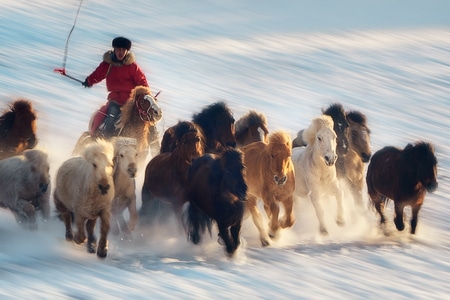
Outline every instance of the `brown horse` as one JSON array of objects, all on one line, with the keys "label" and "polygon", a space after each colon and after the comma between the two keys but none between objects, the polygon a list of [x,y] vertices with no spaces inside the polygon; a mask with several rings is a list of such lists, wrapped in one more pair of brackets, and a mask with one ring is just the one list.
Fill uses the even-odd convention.
[{"label": "brown horse", "polygon": [[369,196],[373,205],[380,216],[380,224],[383,225],[386,221],[384,214],[385,206],[389,198],[394,201],[395,209],[395,215],[394,222],[397,230],[402,231],[405,227],[403,219],[403,211],[405,206],[411,206],[412,210],[411,226],[410,230],[411,234],[415,234],[418,218],[418,213],[422,205],[427,192],[434,192],[437,188],[437,160],[434,154],[434,149],[431,144],[423,142],[418,142],[415,144],[408,144],[403,150],[395,147],[388,146],[376,152],[373,156],[368,167],[366,179]]},{"label": "brown horse", "polygon": [[267,125],[267,120],[264,114],[257,112],[251,109],[248,113],[243,116],[237,121],[235,125],[236,131],[235,135],[238,149],[253,142],[260,141],[266,143],[268,142],[268,137],[269,131]]},{"label": "brown horse", "polygon": [[[349,125],[349,145],[348,152],[344,155],[338,156],[336,164],[336,172],[338,178],[343,178],[345,183],[349,186],[351,192],[354,200],[357,206],[362,207],[363,197],[362,193],[365,182],[364,178],[365,172],[365,164],[369,161],[371,156],[370,141],[370,130],[367,124],[367,119],[365,115],[357,111],[350,111],[346,114]],[[339,169],[338,165],[342,166]]]},{"label": "brown horse", "polygon": [[37,116],[31,102],[23,99],[20,99],[13,102],[0,118],[0,159],[2,159],[21,154],[24,150],[33,148],[37,145],[36,130],[36,122]]},{"label": "brown horse", "polygon": [[229,149],[217,155],[213,154],[207,154],[194,160],[189,170],[187,198],[189,202],[189,208],[184,212],[188,215],[183,219],[189,238],[194,244],[198,244],[201,239],[201,234],[208,228],[211,234],[211,225],[213,219],[216,223],[219,230],[219,237],[225,244],[226,251],[229,256],[233,255],[240,244],[240,234],[247,193],[247,185],[245,181],[245,168],[243,164],[243,157],[241,151],[234,149]]},{"label": "brown horse", "polygon": [[[150,146],[149,136],[151,136],[151,130],[156,130],[155,125],[162,119],[162,112],[157,102],[157,98],[153,96],[150,88],[143,86],[138,86],[131,91],[130,96],[126,103],[122,106],[120,119],[116,125],[116,136],[135,138],[137,142],[138,160],[138,166],[140,166],[144,163],[149,151]],[[74,154],[80,153],[84,146],[93,140],[103,136],[100,130],[97,130],[93,135],[88,131],[82,134],[77,143],[74,150]],[[155,145],[153,146],[159,149],[159,145]]]},{"label": "brown horse", "polygon": [[[254,222],[259,231],[262,246],[266,246],[270,244],[269,237],[276,237],[280,228],[285,228],[293,226],[295,219],[293,212],[293,194],[295,187],[295,182],[294,167],[291,159],[292,149],[292,142],[290,137],[287,132],[280,131],[269,135],[269,143],[255,142],[241,148],[244,155],[244,163],[247,168],[246,178],[248,186],[248,197],[247,206],[252,216]],[[264,228],[262,217],[257,207],[257,203],[258,199],[262,199],[264,204],[264,208],[269,221],[269,232]],[[285,215],[283,219],[279,221],[280,203],[284,206]]]},{"label": "brown horse", "polygon": [[[199,113],[193,115],[192,122],[198,125],[201,129],[205,138],[205,151],[209,153],[220,153],[229,147],[236,148],[235,129],[235,121],[231,111],[224,102],[220,101],[212,104],[206,107]],[[170,152],[174,149],[177,142],[177,137],[173,134],[174,130],[173,128],[169,128],[165,133],[161,142],[161,153],[166,152]]]},{"label": "brown horse", "polygon": [[170,152],[163,152],[151,159],[146,168],[144,181],[142,189],[142,205],[139,211],[139,219],[141,225],[149,225],[157,220],[166,221],[170,213],[174,212],[180,221],[183,204],[186,202],[185,196],[185,192],[188,176],[188,169],[193,159],[204,155],[204,138],[200,129],[196,124],[192,122],[183,121],[168,129],[172,131],[170,134],[175,138],[176,142],[174,149]]}]

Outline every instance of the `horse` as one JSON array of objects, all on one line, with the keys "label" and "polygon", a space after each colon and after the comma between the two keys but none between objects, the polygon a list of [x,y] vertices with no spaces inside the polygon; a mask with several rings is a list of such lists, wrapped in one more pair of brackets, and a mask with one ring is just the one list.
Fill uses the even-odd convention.
[{"label": "horse", "polygon": [[[114,234],[122,233],[124,238],[131,241],[131,233],[135,228],[138,218],[136,203],[136,192],[135,194],[136,184],[135,179],[137,172],[137,144],[136,139],[124,137],[117,137],[112,140],[114,147],[114,170],[113,177],[115,194],[111,209],[112,216],[111,231]],[[129,214],[129,222],[127,223],[122,214],[127,207]]]},{"label": "horse", "polygon": [[[263,247],[270,245],[270,241],[269,237],[274,238],[278,235],[280,228],[292,227],[295,221],[293,210],[293,195],[295,187],[295,182],[294,167],[291,160],[292,148],[292,141],[288,133],[282,131],[278,131],[269,135],[267,144],[263,142],[255,142],[241,148],[244,155],[244,163],[247,168],[246,175],[246,179],[248,187],[247,207],[252,216],[254,223],[259,231],[261,243]],[[257,207],[258,199],[262,199],[264,205],[264,209],[269,220],[269,232],[264,228],[262,217]],[[279,220],[280,205],[283,205],[285,213],[283,218]]]},{"label": "horse", "polygon": [[395,215],[394,222],[398,231],[404,230],[403,211],[406,206],[411,206],[412,210],[412,217],[410,223],[410,233],[415,235],[418,218],[418,213],[422,205],[427,192],[432,193],[438,188],[437,175],[437,160],[434,153],[434,147],[429,143],[420,141],[413,144],[407,144],[405,148],[401,149],[391,146],[387,146],[374,153],[371,159],[367,170],[366,181],[370,200],[380,217],[380,225],[385,224],[386,220],[384,212],[388,199],[393,199],[395,207]]},{"label": "horse", "polygon": [[243,116],[237,121],[236,120],[235,129],[236,147],[240,148],[253,142],[260,141],[267,143],[268,141],[268,136],[269,132],[267,124],[267,119],[263,113],[259,113],[253,110],[251,110]]},{"label": "horse", "polygon": [[[209,153],[220,153],[229,147],[236,148],[235,127],[235,120],[231,111],[223,101],[220,101],[203,108],[202,111],[193,115],[192,122],[198,125],[201,129],[205,138],[205,151]],[[159,153],[170,152],[174,149],[177,142],[176,136],[172,134],[174,130],[168,129],[165,133],[161,142],[161,149]]]},{"label": "horse", "polygon": [[[336,150],[338,157],[343,157],[348,151],[349,142],[348,137],[348,133],[350,124],[347,119],[347,114],[341,103],[333,103],[327,108],[322,110],[322,114],[330,116],[333,120],[333,129],[337,135],[336,144]],[[304,130],[300,130],[297,134],[293,141],[293,147],[298,147],[305,146],[308,144],[302,136]],[[343,161],[336,162],[336,168],[338,169],[343,168]]]},{"label": "horse", "polygon": [[371,156],[370,141],[370,130],[367,124],[367,119],[365,115],[358,111],[350,111],[346,113],[347,120],[349,124],[349,143],[348,152],[344,155],[339,155],[335,166],[341,165],[340,169],[336,166],[336,170],[338,179],[344,179],[344,183],[348,185],[352,194],[354,200],[357,206],[362,207],[363,197],[362,193],[365,182],[365,164],[369,161]]},{"label": "horse", "polygon": [[[56,176],[56,186],[54,192],[54,203],[61,219],[64,223],[66,228],[65,237],[67,241],[75,241],[75,243],[80,244],[84,242],[86,238],[85,227],[87,232],[87,251],[90,253],[96,253],[98,257],[103,258],[107,257],[108,243],[107,236],[110,228],[111,210],[111,205],[115,194],[113,176],[113,169],[114,149],[112,143],[101,139],[97,139],[86,146],[81,153],[81,156],[73,157],[65,161],[58,170]],[[97,248],[97,241],[94,233],[97,217],[101,220],[100,237]],[[72,222],[73,217],[77,228],[75,236],[73,235],[71,226]]]},{"label": "horse", "polygon": [[189,206],[184,212],[183,220],[189,239],[195,244],[200,243],[202,234],[208,229],[211,235],[211,225],[213,220],[217,224],[219,231],[219,237],[225,244],[225,248],[228,256],[232,257],[240,244],[240,238],[241,226],[245,208],[245,204],[247,193],[247,185],[245,179],[245,168],[241,151],[234,149],[228,149],[219,154],[206,154],[200,158],[194,159],[188,173],[188,185],[187,198]]},{"label": "horse", "polygon": [[295,196],[302,198],[309,198],[314,206],[319,223],[319,227],[321,235],[329,235],[324,220],[324,214],[321,202],[321,197],[326,195],[335,196],[337,203],[337,214],[336,223],[342,227],[345,223],[343,215],[343,190],[340,188],[336,174],[336,169],[334,166],[337,159],[336,148],[336,134],[333,128],[333,119],[329,116],[324,114],[314,118],[308,128],[304,130],[303,135],[307,143],[307,147],[296,147],[293,149],[292,160],[295,167]]},{"label": "horse", "polygon": [[13,213],[17,222],[31,229],[37,229],[36,212],[40,210],[45,221],[49,218],[50,210],[49,198],[50,198],[50,181],[48,157],[47,153],[41,150],[35,149],[27,149],[21,155],[17,155],[0,160],[0,207],[7,208]]},{"label": "horse", "polygon": [[[156,140],[151,143],[150,139],[155,139],[156,130],[155,126],[162,119],[162,111],[157,101],[156,96],[152,96],[152,92],[150,88],[143,86],[137,86],[131,91],[130,96],[126,103],[121,108],[121,115],[119,120],[116,125],[116,131],[115,136],[121,136],[135,138],[137,142],[138,160],[138,166],[144,163],[149,151],[150,146],[156,147],[159,151],[159,145],[154,145]],[[77,142],[73,154],[80,153],[84,146],[93,140],[100,138],[104,138],[100,129],[92,133],[89,130],[83,133]],[[155,150],[150,149],[154,153]]]},{"label": "horse", "polygon": [[186,201],[185,196],[185,192],[187,184],[188,172],[192,160],[203,155],[205,147],[205,139],[199,126],[192,122],[186,121],[181,121],[165,131],[165,135],[170,130],[170,134],[177,141],[173,150],[169,152],[162,152],[150,160],[145,169],[145,176],[142,188],[142,204],[139,213],[140,225],[149,225],[157,220],[166,221],[170,213],[174,212],[181,221],[182,207]]},{"label": "horse", "polygon": [[18,99],[12,103],[8,109],[0,116],[0,159],[2,159],[21,154],[25,149],[32,149],[37,145],[36,128],[37,113],[35,111],[31,102],[24,99]]}]

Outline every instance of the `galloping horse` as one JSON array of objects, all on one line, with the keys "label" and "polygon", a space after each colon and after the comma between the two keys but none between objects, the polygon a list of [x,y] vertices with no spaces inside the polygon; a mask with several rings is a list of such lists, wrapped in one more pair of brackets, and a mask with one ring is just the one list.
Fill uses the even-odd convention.
[{"label": "galloping horse", "polygon": [[238,149],[253,142],[260,141],[267,143],[268,141],[268,135],[269,133],[267,125],[267,120],[264,114],[257,112],[251,109],[248,113],[243,116],[237,121],[235,125],[236,131],[235,135]]},{"label": "galloping horse", "polygon": [[0,159],[2,159],[21,154],[25,149],[32,149],[37,145],[36,130],[36,122],[37,116],[32,106],[31,102],[23,99],[20,99],[13,102],[8,110],[6,110],[0,118]]},{"label": "galloping horse", "polygon": [[207,154],[194,160],[189,170],[187,198],[189,202],[189,208],[184,212],[188,215],[183,219],[189,238],[194,244],[198,244],[201,239],[201,234],[208,228],[211,234],[211,218],[216,222],[219,230],[219,237],[224,241],[227,253],[230,257],[233,255],[240,244],[240,234],[247,193],[247,187],[244,176],[245,170],[241,151],[234,149],[229,149],[217,155],[213,154]]},{"label": "galloping horse", "polygon": [[[273,238],[277,236],[280,228],[285,228],[293,226],[295,219],[293,212],[293,194],[295,187],[295,182],[294,167],[291,160],[292,149],[292,142],[290,136],[285,132],[281,131],[270,134],[268,144],[261,142],[255,142],[241,148],[244,155],[244,163],[247,168],[246,177],[248,188],[248,195],[247,206],[252,216],[254,222],[259,231],[262,246],[268,246],[270,242],[269,236]],[[257,203],[258,199],[262,199],[264,204],[264,208],[269,221],[269,232],[264,228],[262,217],[257,207]],[[279,222],[279,219],[280,203],[284,206],[285,215]]]},{"label": "galloping horse", "polygon": [[[162,117],[162,112],[157,102],[157,98],[153,96],[150,88],[143,86],[138,86],[131,91],[130,96],[126,103],[122,106],[120,119],[116,125],[116,136],[135,138],[137,142],[138,158],[138,165],[141,166],[144,162],[148,154],[150,145],[149,141],[150,131]],[[92,134],[87,131],[82,134],[77,143],[73,152],[78,154],[84,146],[93,140],[103,136],[99,129]]]},{"label": "galloping horse", "polygon": [[[216,102],[206,107],[199,113],[193,115],[192,121],[200,127],[205,137],[205,151],[209,153],[220,153],[229,147],[236,148],[235,129],[235,121],[231,111],[224,102]],[[170,152],[174,149],[177,142],[177,137],[173,134],[174,130],[173,128],[169,128],[165,133],[161,142],[161,153],[166,152]]]},{"label": "galloping horse", "polygon": [[368,167],[366,179],[369,196],[372,203],[380,216],[380,224],[383,225],[386,221],[384,214],[384,210],[388,199],[392,199],[395,204],[395,217],[394,222],[397,230],[402,231],[405,227],[403,219],[403,211],[405,206],[411,206],[412,210],[411,226],[410,230],[411,234],[415,234],[418,218],[418,213],[422,205],[427,192],[434,192],[437,188],[437,160],[434,154],[434,149],[431,144],[423,142],[418,142],[415,144],[408,144],[403,150],[391,146],[385,147],[374,154]]},{"label": "galloping horse", "polygon": [[180,221],[183,204],[187,201],[185,198],[185,192],[188,176],[188,169],[193,159],[204,155],[204,138],[200,129],[195,123],[183,121],[168,129],[172,131],[170,134],[175,138],[176,142],[174,149],[170,152],[163,152],[151,159],[146,168],[144,181],[142,189],[142,205],[139,211],[139,219],[141,225],[148,225],[158,219],[161,221],[167,220],[168,213],[175,212]]},{"label": "galloping horse", "polygon": [[[343,178],[345,183],[349,186],[354,200],[357,206],[362,207],[363,198],[362,193],[365,182],[364,177],[365,171],[365,167],[364,163],[367,163],[370,159],[371,155],[370,142],[370,129],[368,128],[366,116],[360,112],[356,111],[349,111],[347,114],[347,119],[350,126],[349,137],[349,146],[347,154],[338,157],[336,165],[344,166],[340,168],[336,167],[337,175],[338,178]],[[344,163],[339,163],[341,161]]]},{"label": "galloping horse", "polygon": [[344,225],[343,210],[343,192],[338,183],[336,172],[334,165],[337,159],[336,150],[336,134],[333,129],[333,121],[331,117],[327,115],[323,115],[313,119],[309,127],[303,131],[303,136],[307,144],[306,148],[294,147],[292,157],[295,168],[295,195],[304,198],[309,198],[313,204],[320,226],[320,232],[323,236],[328,234],[324,219],[324,214],[320,199],[323,195],[327,195],[335,196],[337,200],[337,216],[336,221],[339,226]]}]

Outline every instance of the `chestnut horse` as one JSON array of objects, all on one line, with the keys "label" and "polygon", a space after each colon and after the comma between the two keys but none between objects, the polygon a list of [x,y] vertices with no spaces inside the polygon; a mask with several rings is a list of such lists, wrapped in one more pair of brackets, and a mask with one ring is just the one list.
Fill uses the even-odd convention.
[{"label": "chestnut horse", "polygon": [[[293,194],[295,187],[295,182],[294,167],[291,160],[292,148],[292,141],[288,133],[281,131],[270,134],[268,144],[261,142],[255,142],[241,148],[244,155],[244,163],[247,168],[246,174],[246,178],[248,186],[248,197],[247,206],[252,216],[254,222],[259,231],[262,246],[268,246],[270,243],[269,235],[272,239],[278,235],[280,228],[285,228],[293,226],[295,219],[293,212]],[[258,209],[257,204],[259,199],[263,199],[264,209],[269,220],[269,231],[264,228],[262,217]],[[279,217],[280,205],[283,205],[285,213],[283,218],[279,222]]]},{"label": "chestnut horse", "polygon": [[2,159],[21,154],[25,149],[32,149],[37,145],[36,130],[36,122],[37,116],[34,110],[31,102],[23,99],[19,99],[10,104],[10,108],[6,110],[0,118],[0,159]]},{"label": "chestnut horse", "polygon": [[171,152],[163,152],[151,159],[146,168],[144,181],[142,189],[142,205],[139,211],[139,219],[141,225],[149,225],[156,220],[164,221],[168,219],[169,213],[175,212],[180,221],[183,204],[186,202],[185,195],[185,189],[187,184],[188,170],[193,159],[204,155],[204,138],[198,126],[192,122],[183,121],[168,129],[174,131],[170,133],[177,141],[174,148]]},{"label": "chestnut horse", "polygon": [[[116,127],[116,136],[135,138],[137,142],[138,160],[138,166],[142,166],[144,163],[149,151],[150,146],[149,136],[151,136],[151,130],[156,130],[155,125],[162,119],[162,111],[157,102],[157,98],[153,96],[150,88],[143,86],[138,86],[131,91],[130,96],[126,103],[121,108],[121,115]],[[84,132],[79,139],[74,150],[74,154],[80,153],[84,146],[93,140],[104,137],[99,129],[92,134],[88,131]],[[154,146],[159,148],[159,144]]]},{"label": "chestnut horse", "polygon": [[389,198],[394,201],[395,209],[395,215],[394,222],[397,230],[402,231],[405,227],[403,219],[403,213],[404,207],[409,205],[412,209],[412,213],[410,233],[415,234],[418,218],[418,213],[422,205],[427,192],[434,192],[437,188],[437,160],[434,154],[434,149],[431,144],[424,142],[418,142],[415,144],[408,144],[403,150],[390,146],[385,147],[374,154],[368,167],[366,179],[368,191],[371,202],[380,216],[380,225],[385,224],[386,220],[384,213],[385,206]]},{"label": "chestnut horse", "polygon": [[[205,138],[205,151],[209,153],[220,153],[229,147],[236,148],[235,129],[235,121],[231,111],[224,102],[216,102],[202,109],[201,112],[193,115],[192,121],[200,127]],[[177,142],[177,137],[173,134],[174,130],[173,128],[169,128],[165,133],[161,142],[161,153],[166,152],[170,152],[174,149]]]},{"label": "chestnut horse", "polygon": [[343,208],[343,190],[340,188],[336,174],[335,162],[337,158],[336,151],[336,134],[333,128],[333,121],[331,117],[323,114],[319,117],[314,118],[308,128],[304,130],[303,135],[307,144],[306,148],[302,147],[294,147],[292,157],[295,168],[295,185],[296,183],[295,195],[302,198],[309,198],[313,204],[319,223],[319,227],[321,235],[327,235],[328,231],[325,225],[323,208],[320,201],[323,196],[327,195],[336,197],[337,203],[337,212],[336,223],[340,226],[344,225]]},{"label": "chestnut horse", "polygon": [[189,202],[189,206],[185,212],[186,216],[183,218],[189,239],[195,244],[199,243],[201,239],[201,234],[208,228],[211,234],[211,225],[213,219],[216,223],[219,230],[219,237],[225,244],[226,251],[229,256],[233,255],[240,244],[240,234],[247,193],[247,185],[245,181],[245,168],[243,164],[243,159],[241,151],[234,149],[229,149],[217,155],[213,154],[207,154],[194,160],[189,170],[187,198]]},{"label": "chestnut horse", "polygon": [[268,135],[269,133],[267,125],[267,120],[264,114],[257,112],[251,109],[248,113],[243,116],[237,121],[235,125],[236,131],[235,135],[238,149],[253,142],[260,141],[267,143],[268,141]]}]

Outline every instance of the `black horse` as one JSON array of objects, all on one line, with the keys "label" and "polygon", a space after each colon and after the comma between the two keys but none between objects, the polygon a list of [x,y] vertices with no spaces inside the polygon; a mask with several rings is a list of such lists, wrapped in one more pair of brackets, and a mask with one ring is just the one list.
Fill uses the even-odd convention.
[{"label": "black horse", "polygon": [[245,205],[247,194],[247,186],[244,176],[245,168],[243,164],[243,156],[240,150],[232,149],[228,149],[219,155],[211,154],[207,154],[194,160],[189,170],[187,199],[189,202],[189,207],[185,212],[184,221],[186,230],[189,238],[194,244],[198,244],[201,239],[201,235],[208,229],[211,235],[211,225],[213,220],[216,222],[219,230],[219,237],[224,241],[228,255],[232,257],[240,243],[240,234]]},{"label": "black horse", "polygon": [[419,142],[415,144],[408,144],[403,150],[389,146],[377,151],[372,157],[368,167],[366,179],[369,196],[373,205],[380,216],[380,223],[384,224],[386,220],[384,214],[384,209],[388,199],[392,199],[395,203],[395,217],[394,222],[398,231],[402,231],[405,227],[403,219],[403,211],[405,206],[409,205],[412,207],[411,234],[415,234],[418,217],[418,213],[423,203],[427,191],[431,192],[435,191],[438,185],[436,177],[437,175],[437,160],[434,154],[434,149],[431,144],[423,142]]}]

